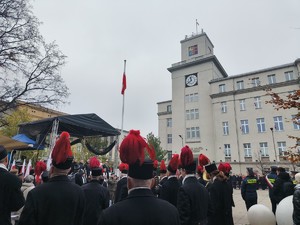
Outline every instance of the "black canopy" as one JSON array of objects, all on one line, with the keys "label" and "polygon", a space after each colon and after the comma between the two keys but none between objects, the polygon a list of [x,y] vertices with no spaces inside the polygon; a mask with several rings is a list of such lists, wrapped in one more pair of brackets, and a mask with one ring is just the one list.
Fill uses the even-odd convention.
[{"label": "black canopy", "polygon": [[51,132],[54,121],[57,120],[59,123],[58,129],[58,133],[65,131],[69,132],[72,137],[77,137],[79,138],[91,136],[100,136],[104,137],[111,136],[116,136],[120,134],[119,131],[114,128],[109,124],[95,114],[92,113],[90,114],[66,115],[62,116],[54,117],[32,122],[20,124],[19,133],[24,134],[34,139],[39,143],[43,143],[47,134]]}]

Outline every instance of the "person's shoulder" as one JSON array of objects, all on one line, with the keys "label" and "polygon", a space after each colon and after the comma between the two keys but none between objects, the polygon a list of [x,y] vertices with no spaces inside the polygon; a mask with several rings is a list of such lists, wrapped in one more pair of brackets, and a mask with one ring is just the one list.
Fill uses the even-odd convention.
[{"label": "person's shoulder", "polygon": [[10,173],[11,172],[5,171],[4,174],[5,172],[5,176],[3,176],[3,181],[0,182],[5,182],[9,185],[14,186],[12,187],[17,187],[21,188],[22,184],[21,180],[15,175]]}]

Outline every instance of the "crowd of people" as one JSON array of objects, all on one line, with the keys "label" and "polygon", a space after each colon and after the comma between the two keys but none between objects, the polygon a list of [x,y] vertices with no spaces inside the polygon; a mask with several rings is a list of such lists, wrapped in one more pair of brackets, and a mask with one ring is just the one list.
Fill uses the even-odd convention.
[{"label": "crowd of people", "polygon": [[96,156],[89,159],[87,163],[80,162],[76,164],[71,150],[68,132],[62,132],[51,154],[52,162],[51,168],[48,172],[44,161],[38,161],[35,168],[25,177],[20,173],[13,170],[8,172],[7,166],[8,162],[6,149],[0,145],[0,224],[37,225],[54,225],[86,225],[138,224],[189,225],[233,225],[232,209],[235,205],[233,198],[233,189],[240,189],[247,210],[253,205],[257,204],[257,188],[268,189],[274,215],[277,206],[281,200],[290,195],[294,195],[293,199],[294,209],[293,220],[296,225],[300,225],[300,173],[291,177],[282,167],[272,167],[269,174],[260,176],[254,172],[252,168],[247,168],[247,176],[231,174],[232,169],[230,163],[220,163],[218,166],[202,153],[195,161],[192,150],[187,145],[182,148],[180,154],[174,154],[166,166],[164,159],[159,163],[155,157],[155,152],[140,135],[139,131],[131,130],[120,146],[120,157],[121,163],[118,168],[118,174],[111,171],[102,164]]}]

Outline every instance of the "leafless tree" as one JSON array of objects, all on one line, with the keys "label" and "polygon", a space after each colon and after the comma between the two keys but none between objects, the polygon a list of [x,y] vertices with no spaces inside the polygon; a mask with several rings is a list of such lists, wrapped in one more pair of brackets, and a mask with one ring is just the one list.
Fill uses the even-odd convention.
[{"label": "leafless tree", "polygon": [[35,104],[43,106],[56,106],[61,103],[65,103],[69,94],[68,89],[61,76],[60,71],[65,62],[66,57],[59,49],[55,43],[46,43],[39,31],[40,21],[32,14],[31,7],[29,0],[0,0],[0,127],[4,125],[3,117],[7,112],[18,104]]}]

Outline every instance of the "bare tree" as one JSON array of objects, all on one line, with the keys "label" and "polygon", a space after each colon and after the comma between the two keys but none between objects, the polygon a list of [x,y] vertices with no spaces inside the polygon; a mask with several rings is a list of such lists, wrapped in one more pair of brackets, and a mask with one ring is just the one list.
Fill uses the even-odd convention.
[{"label": "bare tree", "polygon": [[58,47],[54,42],[49,44],[45,43],[43,38],[39,31],[40,22],[33,14],[28,0],[0,0],[0,127],[4,125],[3,117],[9,110],[13,108],[18,104],[35,104],[43,106],[56,106],[61,103],[65,103],[66,99],[69,94],[68,89],[63,80],[60,74],[60,70],[65,63],[66,56],[62,54]]},{"label": "bare tree", "polygon": [[[300,90],[297,90],[290,94],[285,97],[281,97],[270,89],[267,89],[267,94],[271,96],[271,100],[265,102],[268,103],[273,104],[276,110],[286,110],[295,109],[297,110],[297,114],[293,117],[292,122],[295,124],[300,125]],[[300,144],[300,137],[298,136],[293,136],[289,135],[288,137],[295,140],[296,142],[295,146],[289,147],[291,148],[285,152],[284,158],[288,160],[292,163],[293,169],[295,169],[295,164],[299,163],[300,161],[300,154],[299,150]]]}]

